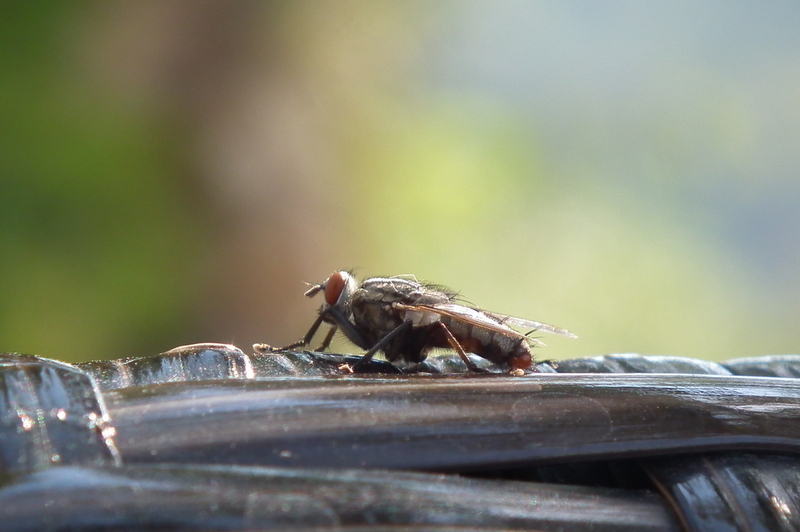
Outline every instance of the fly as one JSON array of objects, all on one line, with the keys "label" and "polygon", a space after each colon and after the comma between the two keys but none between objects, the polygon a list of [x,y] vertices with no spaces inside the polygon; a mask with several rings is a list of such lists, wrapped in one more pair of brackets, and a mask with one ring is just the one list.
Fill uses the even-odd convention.
[{"label": "fly", "polygon": [[[365,366],[378,351],[383,351],[389,363],[401,359],[411,363],[423,362],[432,348],[453,348],[471,371],[481,371],[467,356],[468,351],[495,363],[508,365],[514,373],[520,373],[533,365],[532,347],[545,345],[529,334],[540,331],[576,338],[572,332],[551,325],[496,313],[461,304],[456,293],[444,287],[420,282],[411,276],[381,277],[368,278],[359,285],[348,271],[337,271],[321,284],[312,285],[305,295],[310,298],[322,292],[324,299],[317,318],[303,339],[282,349],[292,349],[309,345],[323,322],[332,325],[318,350],[325,351],[338,329],[353,343],[367,352],[354,369]],[[278,351],[265,344],[257,344],[253,347],[260,352]],[[531,329],[527,334],[520,333],[508,325]]]}]

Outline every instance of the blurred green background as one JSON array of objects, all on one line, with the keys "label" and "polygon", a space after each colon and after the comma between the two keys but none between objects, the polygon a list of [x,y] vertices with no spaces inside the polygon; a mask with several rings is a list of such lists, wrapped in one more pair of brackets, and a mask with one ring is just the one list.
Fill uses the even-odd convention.
[{"label": "blurred green background", "polygon": [[304,335],[320,302],[304,299],[302,281],[322,282],[333,270],[354,267],[358,276],[414,273],[417,277],[456,288],[477,306],[570,328],[580,340],[552,338],[538,356],[550,358],[629,352],[715,358],[798,352],[800,307],[800,3],[587,1],[501,2],[238,2],[186,1],[1,3],[0,16],[0,348],[70,361],[154,354],[178,345],[204,341],[285,344]]}]

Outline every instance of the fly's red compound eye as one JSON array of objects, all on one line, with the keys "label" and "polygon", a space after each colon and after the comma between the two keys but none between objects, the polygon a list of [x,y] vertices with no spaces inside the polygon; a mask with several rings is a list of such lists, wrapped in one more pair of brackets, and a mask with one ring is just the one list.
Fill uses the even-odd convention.
[{"label": "fly's red compound eye", "polygon": [[325,286],[325,300],[331,306],[336,304],[345,286],[345,279],[341,272],[335,272],[328,279]]}]

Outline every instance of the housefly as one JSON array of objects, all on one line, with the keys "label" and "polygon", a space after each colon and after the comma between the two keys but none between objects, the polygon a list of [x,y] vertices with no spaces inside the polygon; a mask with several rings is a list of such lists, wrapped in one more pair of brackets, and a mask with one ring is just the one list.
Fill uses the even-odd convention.
[{"label": "housefly", "polygon": [[[359,285],[350,272],[337,270],[322,284],[312,285],[305,295],[311,298],[321,292],[325,297],[317,318],[303,339],[282,349],[291,349],[309,345],[322,322],[332,325],[319,350],[326,350],[338,328],[353,343],[366,351],[356,368],[365,366],[378,351],[383,351],[389,363],[401,359],[411,363],[423,362],[432,348],[453,348],[471,371],[480,371],[467,356],[468,351],[497,364],[506,364],[517,374],[533,365],[531,347],[545,345],[529,334],[540,331],[576,338],[574,334],[566,330],[542,323],[500,314],[461,304],[458,294],[444,287],[417,281],[413,276],[381,277],[368,278]],[[253,347],[260,352],[278,351],[265,344],[257,344]],[[510,325],[531,330],[526,334],[513,330]]]}]

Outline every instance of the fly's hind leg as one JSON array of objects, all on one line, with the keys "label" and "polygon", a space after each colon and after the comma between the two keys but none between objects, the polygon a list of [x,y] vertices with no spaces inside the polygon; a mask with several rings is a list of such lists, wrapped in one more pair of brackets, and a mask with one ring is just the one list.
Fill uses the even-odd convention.
[{"label": "fly's hind leg", "polygon": [[469,371],[477,373],[488,373],[488,371],[482,368],[477,367],[469,358],[461,345],[445,324],[439,321],[439,325],[443,330],[451,347],[456,351],[459,356],[465,363]]}]

